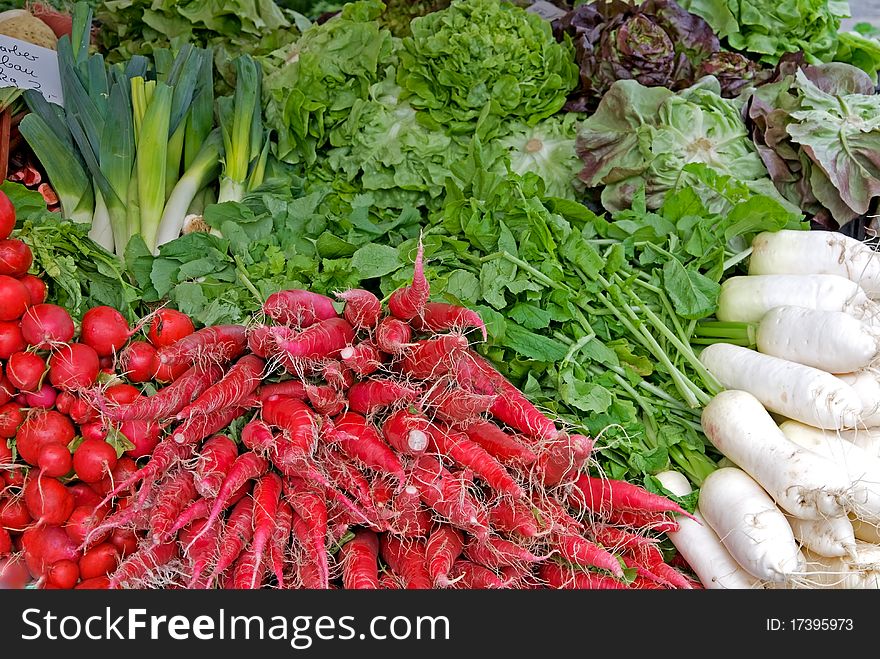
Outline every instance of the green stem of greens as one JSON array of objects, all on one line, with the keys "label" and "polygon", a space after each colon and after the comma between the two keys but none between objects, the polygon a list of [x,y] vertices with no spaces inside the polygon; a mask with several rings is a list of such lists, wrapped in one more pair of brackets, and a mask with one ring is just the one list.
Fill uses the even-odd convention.
[{"label": "green stem of greens", "polygon": [[259,291],[249,278],[246,268],[244,264],[238,255],[234,255],[234,259],[236,264],[236,272],[237,276],[245,286],[260,303],[264,301],[262,296]]},{"label": "green stem of greens", "polygon": [[712,320],[703,320],[696,325],[695,336],[691,342],[700,345],[708,345],[721,342],[751,348],[756,345],[756,337],[757,325],[753,323],[716,321]]},{"label": "green stem of greens", "polygon": [[753,248],[750,247],[742,251],[725,260],[722,267],[725,272],[750,256]]}]

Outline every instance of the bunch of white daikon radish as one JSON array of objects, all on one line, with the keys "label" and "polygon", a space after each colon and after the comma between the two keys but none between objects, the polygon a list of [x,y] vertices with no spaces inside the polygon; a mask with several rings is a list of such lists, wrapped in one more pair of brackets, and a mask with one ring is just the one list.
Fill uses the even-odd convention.
[{"label": "bunch of white daikon radish", "polygon": [[[702,410],[702,427],[708,439],[725,457],[725,466],[710,474],[700,486],[699,509],[708,529],[700,530],[701,538],[721,543],[701,555],[717,557],[698,574],[706,587],[758,587],[880,588],[880,254],[867,244],[832,231],[786,231],[759,234],[753,242],[748,275],[730,278],[722,284],[717,319],[726,322],[756,323],[756,350],[726,343],[715,343],[704,348],[699,358],[725,389]],[[686,559],[693,552],[685,538],[672,538]]]}]

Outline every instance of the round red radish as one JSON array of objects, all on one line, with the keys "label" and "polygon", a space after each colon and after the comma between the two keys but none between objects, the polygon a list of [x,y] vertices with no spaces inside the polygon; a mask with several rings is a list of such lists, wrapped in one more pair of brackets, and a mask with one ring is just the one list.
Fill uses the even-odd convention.
[{"label": "round red radish", "polygon": [[6,442],[0,442],[0,471],[4,465],[12,464],[13,460],[13,456],[12,449],[8,446]]},{"label": "round red radish", "polygon": [[115,484],[123,482],[139,470],[138,466],[131,457],[124,455],[118,459],[116,465],[112,471],[110,476]]},{"label": "round red radish", "polygon": [[7,275],[0,275],[0,321],[12,321],[21,318],[29,308],[30,300],[30,295],[26,286],[18,280]]},{"label": "round red radish", "polygon": [[16,389],[12,383],[6,377],[4,373],[0,378],[0,405],[5,405],[12,399],[16,392]]},{"label": "round red radish", "polygon": [[86,506],[93,510],[97,505],[101,503],[102,497],[98,495],[92,487],[85,483],[81,482],[75,482],[68,486],[74,497],[76,507]]},{"label": "round red radish", "polygon": [[164,308],[157,311],[151,323],[147,335],[150,342],[157,349],[171,345],[182,338],[193,333],[195,329],[192,321],[185,313],[172,309]]},{"label": "round red radish", "polygon": [[83,316],[81,326],[80,341],[94,349],[100,357],[110,357],[121,349],[127,342],[131,334],[130,327],[124,316],[114,308],[107,306],[99,306],[88,310]]},{"label": "round red radish", "polygon": [[25,285],[28,290],[30,301],[30,305],[42,304],[47,299],[48,289],[46,283],[37,276],[30,274],[26,274],[18,278],[21,283]]},{"label": "round red radish", "polygon": [[[24,419],[20,406],[14,403],[6,403],[0,407],[0,438],[7,439],[15,436]],[[6,442],[1,442],[4,446]]]},{"label": "round red radish", "polygon": [[5,239],[10,236],[15,227],[16,219],[16,213],[15,208],[8,196],[5,192],[0,191],[0,239]]},{"label": "round red radish", "polygon": [[157,350],[151,344],[141,341],[133,341],[121,353],[119,363],[120,370],[129,381],[137,383],[147,382],[152,380],[156,372],[158,364]]},{"label": "round red radish", "polygon": [[75,437],[75,429],[69,418],[53,410],[32,412],[19,427],[16,437],[16,444],[18,452],[24,461],[32,465],[36,465],[39,452],[43,444],[49,442],[57,442],[67,445]]},{"label": "round red radish", "polygon": [[25,562],[21,556],[14,556],[9,558],[0,559],[0,590],[17,590],[24,589],[31,580],[31,578]]},{"label": "round red radish", "polygon": [[86,439],[75,449],[73,456],[73,466],[78,477],[86,483],[97,483],[103,479],[105,475],[113,470],[117,463],[116,450],[105,441],[94,439]]},{"label": "round red radish", "polygon": [[80,435],[85,439],[96,439],[101,441],[105,441],[108,433],[107,429],[101,421],[91,421],[91,422],[80,424]]},{"label": "round red radish", "polygon": [[86,424],[95,421],[99,415],[98,411],[89,402],[82,398],[74,397],[72,402],[69,408],[68,413],[72,421],[77,424]]},{"label": "round red radish", "polygon": [[105,398],[109,401],[119,405],[126,405],[131,403],[142,395],[139,389],[129,384],[119,384],[108,387],[105,391]]},{"label": "round red radish", "polygon": [[22,241],[17,239],[2,239],[0,242],[0,274],[15,277],[21,277],[26,274],[33,262],[33,254],[29,246]]},{"label": "round red radish", "polygon": [[75,587],[75,589],[110,589],[110,579],[106,576],[101,576],[81,581]]},{"label": "round red radish", "polygon": [[75,501],[72,494],[57,478],[53,478],[37,473],[29,476],[24,489],[24,499],[30,516],[40,525],[55,525],[64,523],[72,512],[75,506]]},{"label": "round red radish", "polygon": [[12,552],[13,546],[12,539],[8,531],[4,528],[0,526],[0,557],[8,556]]},{"label": "round red radish", "polygon": [[77,583],[80,575],[79,568],[76,562],[64,559],[49,565],[46,574],[46,587],[53,587],[59,589],[73,589]]},{"label": "round red radish", "polygon": [[88,579],[106,575],[116,569],[119,561],[118,551],[112,543],[106,542],[97,545],[85,552],[79,562],[80,576],[84,579]]},{"label": "round red radish", "polygon": [[7,471],[5,475],[6,486],[12,488],[20,488],[24,486],[25,478],[28,473],[26,469],[18,468]]},{"label": "round red radish", "polygon": [[57,392],[50,384],[46,383],[41,386],[39,390],[35,392],[29,392],[24,394],[24,402],[30,408],[50,409],[54,406],[57,396]]},{"label": "round red radish", "polygon": [[75,390],[87,387],[93,384],[97,379],[100,368],[98,355],[92,347],[81,343],[73,343],[62,346],[49,357],[49,380],[56,388],[71,390]]},{"label": "round red radish", "polygon": [[112,533],[110,537],[110,542],[118,551],[119,555],[123,558],[135,552],[139,545],[139,539],[135,532],[127,528],[117,528]]},{"label": "round red radish", "polygon": [[74,395],[69,392],[59,392],[56,398],[55,409],[62,414],[66,415],[70,413],[71,406],[76,399]]},{"label": "round red radish", "polygon": [[[107,507],[97,508],[93,505],[78,505],[73,511],[64,525],[65,530],[68,535],[78,546],[82,545],[90,529],[94,527],[104,519],[107,511]],[[96,540],[102,543],[110,534],[109,530],[100,538]]]},{"label": "round red radish", "polygon": [[12,532],[21,532],[31,525],[32,519],[23,498],[18,497],[7,499],[0,499],[0,527]]},{"label": "round red radish", "polygon": [[73,320],[68,312],[63,308],[57,305],[46,303],[30,306],[21,318],[21,331],[28,344],[44,350],[50,349],[53,345],[61,343],[66,344],[73,339],[75,332]]},{"label": "round red radish", "polygon": [[77,563],[81,555],[76,546],[61,526],[54,525],[48,526],[34,526],[25,531],[22,537],[22,548],[27,566],[33,577],[38,578],[44,575],[50,565],[62,560],[70,560]]},{"label": "round red radish", "polygon": [[40,473],[44,476],[58,478],[64,476],[70,472],[72,468],[72,457],[67,445],[55,442],[43,444],[38,456],[37,465],[40,469]]},{"label": "round red radish", "polygon": [[47,368],[45,360],[35,353],[22,351],[14,353],[9,357],[6,367],[6,376],[17,389],[26,392],[33,392],[38,390]]},{"label": "round red radish", "polygon": [[150,455],[160,440],[160,435],[161,431],[158,425],[153,421],[141,420],[124,421],[120,426],[119,430],[135,447],[124,452],[125,454],[134,459]]},{"label": "round red radish", "polygon": [[7,360],[13,354],[25,349],[27,345],[21,332],[20,322],[16,321],[2,321],[0,324],[0,359]]}]

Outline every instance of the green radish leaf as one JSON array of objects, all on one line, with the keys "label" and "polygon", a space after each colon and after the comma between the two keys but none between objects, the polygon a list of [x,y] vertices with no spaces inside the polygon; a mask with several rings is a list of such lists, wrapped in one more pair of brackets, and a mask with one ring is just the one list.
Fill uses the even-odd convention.
[{"label": "green radish leaf", "polygon": [[360,248],[351,257],[351,268],[362,278],[366,279],[384,276],[399,269],[403,264],[398,250],[390,246],[377,244],[367,244]]},{"label": "green radish leaf", "polygon": [[531,330],[547,328],[551,321],[551,317],[548,312],[534,305],[525,303],[519,303],[510,309],[509,316],[524,327]]},{"label": "green radish leaf", "polygon": [[532,332],[513,322],[509,321],[506,326],[506,334],[504,344],[521,355],[537,361],[552,363],[562,360],[568,352],[567,346],[559,341],[543,335]]},{"label": "green radish leaf", "polygon": [[720,284],[699,273],[685,268],[678,259],[671,259],[663,266],[663,283],[676,312],[684,318],[689,319],[699,319],[712,314],[717,306],[717,301],[720,290]]}]

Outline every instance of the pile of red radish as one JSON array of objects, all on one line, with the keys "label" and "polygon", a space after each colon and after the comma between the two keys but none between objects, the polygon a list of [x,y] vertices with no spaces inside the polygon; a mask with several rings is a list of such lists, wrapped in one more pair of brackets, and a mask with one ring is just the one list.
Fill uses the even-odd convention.
[{"label": "pile of red radish", "polygon": [[[590,476],[591,439],[557,427],[468,345],[475,332],[486,334],[479,316],[464,308],[430,301],[419,249],[413,283],[391,294],[385,311],[376,296],[362,289],[340,293],[338,301],[303,290],[280,291],[265,301],[261,323],[196,329],[185,314],[162,308],[134,329],[114,309],[99,307],[85,313],[78,331],[66,311],[28,293],[18,314],[3,318],[4,403],[0,412],[0,454],[0,587],[89,588],[440,588],[690,588],[698,584],[662,560],[656,532],[676,529],[680,506],[637,486]],[[1,276],[26,289],[24,271]]]}]

